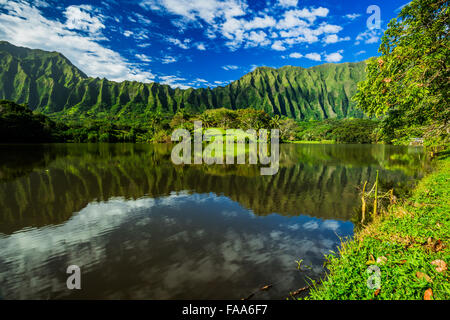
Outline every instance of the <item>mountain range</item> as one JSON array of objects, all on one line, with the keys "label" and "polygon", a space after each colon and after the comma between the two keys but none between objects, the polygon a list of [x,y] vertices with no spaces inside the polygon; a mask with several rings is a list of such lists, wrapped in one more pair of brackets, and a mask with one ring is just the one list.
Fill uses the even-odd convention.
[{"label": "mountain range", "polygon": [[325,64],[309,68],[286,66],[280,68],[260,67],[224,87],[189,89],[172,88],[167,85],[156,83],[144,83],[133,81],[116,82],[105,79],[89,77],[60,53],[14,46],[6,41],[0,41],[0,98],[27,105],[33,110],[62,117],[127,118],[137,118],[156,111],[174,113],[181,109],[193,112],[200,112],[210,109],[225,107],[231,109],[252,108],[264,110],[268,113],[282,115],[301,120],[355,117],[362,117],[362,112],[355,108],[355,103],[351,99],[356,91],[357,83],[365,78],[365,62],[333,64]]}]

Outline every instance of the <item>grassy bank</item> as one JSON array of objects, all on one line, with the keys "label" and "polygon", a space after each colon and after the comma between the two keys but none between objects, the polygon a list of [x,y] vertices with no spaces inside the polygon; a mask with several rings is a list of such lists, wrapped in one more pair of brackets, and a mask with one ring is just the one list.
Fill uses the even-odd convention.
[{"label": "grassy bank", "polygon": [[[411,197],[391,206],[387,212],[374,218],[373,222],[355,234],[354,239],[343,242],[338,252],[327,257],[327,267],[330,272],[322,284],[313,288],[308,298],[313,300],[330,299],[436,299],[450,299],[450,275],[446,265],[450,260],[450,156],[448,153],[439,159],[436,170],[419,182]],[[370,289],[367,284],[369,280],[376,285],[375,272],[368,273],[368,266],[377,266],[380,271],[379,277],[381,281],[379,289]]]}]

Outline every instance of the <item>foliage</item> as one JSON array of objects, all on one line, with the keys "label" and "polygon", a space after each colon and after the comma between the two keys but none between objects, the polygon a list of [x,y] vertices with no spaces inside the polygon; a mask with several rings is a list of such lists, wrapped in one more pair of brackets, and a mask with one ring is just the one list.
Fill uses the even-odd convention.
[{"label": "foliage", "polygon": [[332,131],[331,136],[332,139],[339,143],[361,143],[366,144],[374,142],[373,133],[378,124],[375,121],[362,119],[355,119],[351,120],[344,120],[339,123]]},{"label": "foliage", "polygon": [[22,106],[6,100],[0,100],[0,138],[2,142],[43,142],[53,140],[58,140],[59,137],[54,133],[59,127],[57,124],[45,116],[40,114],[34,114],[26,106]]},{"label": "foliage", "polygon": [[421,137],[425,132],[440,129],[437,140],[434,135],[427,135],[427,144],[432,145],[441,144],[448,141],[450,114],[449,97],[449,48],[450,44],[448,35],[449,25],[449,11],[448,0],[414,0],[403,8],[398,18],[391,21],[383,37],[380,50],[382,57],[370,59],[367,64],[367,79],[358,85],[358,91],[354,98],[357,102],[359,107],[368,115],[385,115],[381,130],[383,139],[389,142],[404,142],[410,137]]},{"label": "foliage", "polygon": [[297,133],[298,129],[298,124],[292,119],[288,118],[284,118],[284,119],[277,121],[273,121],[272,123],[277,127],[280,129],[280,139],[283,141],[292,141],[296,140]]},{"label": "foliage", "polygon": [[305,141],[318,141],[331,140],[340,143],[368,143],[377,142],[376,130],[378,127],[378,122],[374,120],[362,119],[345,119],[341,120],[331,119],[323,121],[318,121],[300,122],[297,134],[297,139]]}]

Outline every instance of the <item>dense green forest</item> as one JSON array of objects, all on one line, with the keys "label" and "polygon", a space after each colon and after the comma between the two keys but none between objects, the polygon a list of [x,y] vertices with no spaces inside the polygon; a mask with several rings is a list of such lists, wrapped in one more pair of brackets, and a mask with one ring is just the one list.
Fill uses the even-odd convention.
[{"label": "dense green forest", "polygon": [[157,112],[173,114],[180,110],[191,112],[202,112],[208,109],[225,108],[235,110],[245,108],[259,109],[271,114],[306,120],[318,120],[330,118],[360,117],[364,114],[355,108],[356,103],[351,100],[356,91],[357,83],[365,78],[365,62],[336,64],[327,64],[306,69],[300,67],[286,66],[279,69],[260,67],[239,79],[224,87],[191,89],[183,90],[156,83],[143,83],[126,81],[119,83],[103,79],[88,77],[60,53],[17,47],[5,41],[0,41],[0,99],[6,99],[22,104],[26,103],[30,108],[48,114],[57,114],[59,119],[82,119],[86,118],[147,120],[153,113]]},{"label": "dense green forest", "polygon": [[340,143],[371,143],[377,141],[376,130],[378,122],[374,120],[360,119],[332,119],[321,121],[300,122],[287,117],[271,116],[262,110],[248,109],[231,110],[223,108],[210,110],[200,113],[189,113],[183,110],[173,114],[153,113],[147,122],[124,120],[114,122],[104,119],[91,119],[64,121],[54,120],[41,113],[33,112],[26,106],[5,100],[0,101],[0,142],[170,142],[172,130],[179,128],[184,128],[193,132],[193,121],[201,120],[204,128],[240,128],[244,130],[251,128],[280,129],[281,140],[286,142],[299,140],[312,141],[330,140]]}]

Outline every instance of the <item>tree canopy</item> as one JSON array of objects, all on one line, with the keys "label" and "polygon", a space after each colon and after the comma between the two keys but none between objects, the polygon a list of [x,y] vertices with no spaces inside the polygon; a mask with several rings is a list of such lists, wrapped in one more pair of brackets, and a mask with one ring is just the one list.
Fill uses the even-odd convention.
[{"label": "tree canopy", "polygon": [[450,126],[449,89],[449,5],[448,0],[414,0],[404,7],[398,17],[390,22],[382,39],[382,43],[379,49],[381,57],[370,59],[367,64],[367,79],[358,85],[358,91],[354,98],[357,102],[359,107],[368,115],[384,116],[382,127],[383,139],[389,142],[401,141],[413,136],[424,136],[429,144],[448,144]]}]

